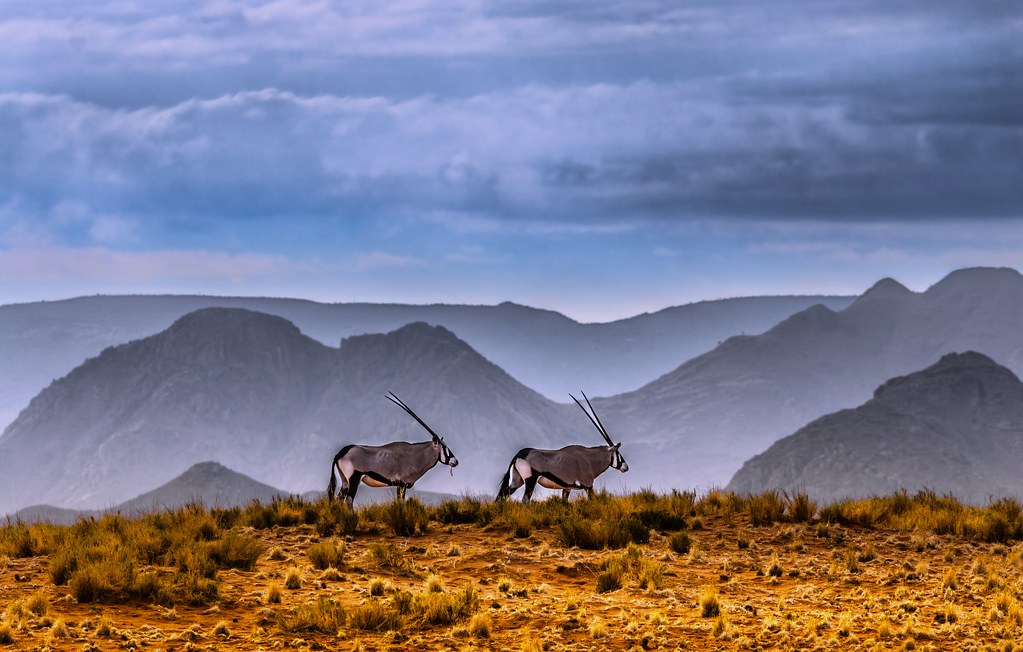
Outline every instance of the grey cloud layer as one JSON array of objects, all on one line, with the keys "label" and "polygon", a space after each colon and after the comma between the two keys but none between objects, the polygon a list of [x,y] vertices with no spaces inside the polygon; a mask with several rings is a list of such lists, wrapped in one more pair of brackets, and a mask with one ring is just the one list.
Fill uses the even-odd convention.
[{"label": "grey cloud layer", "polygon": [[153,3],[13,3],[0,21],[0,128],[0,233],[24,233],[27,218],[49,220],[72,239],[144,232],[147,223],[166,219],[393,215],[475,219],[678,218],[693,217],[899,219],[942,217],[1021,217],[1023,199],[1023,20],[1010,2],[612,2],[558,3],[413,1],[391,3],[195,1]]}]

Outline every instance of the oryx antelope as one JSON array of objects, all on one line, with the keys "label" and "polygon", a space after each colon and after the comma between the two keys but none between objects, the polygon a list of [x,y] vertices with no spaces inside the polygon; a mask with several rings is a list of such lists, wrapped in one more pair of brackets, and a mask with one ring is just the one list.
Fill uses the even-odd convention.
[{"label": "oryx antelope", "polygon": [[570,445],[557,450],[548,450],[524,448],[514,456],[502,480],[497,499],[501,500],[510,496],[521,486],[525,485],[523,502],[529,504],[536,484],[549,489],[562,489],[563,498],[567,500],[572,489],[583,489],[592,497],[594,479],[610,467],[624,472],[628,471],[628,465],[619,450],[620,445],[613,442],[595,412],[587,397],[583,393],[589,412],[575,397],[570,395],[584,412],[606,441],[608,446],[585,447],[578,445]]},{"label": "oryx antelope", "polygon": [[396,486],[398,501],[404,501],[406,490],[438,462],[454,468],[458,465],[458,461],[439,435],[435,432],[398,397],[389,391],[387,398],[404,410],[432,435],[431,441],[412,443],[400,441],[379,446],[347,445],[337,452],[331,466],[331,476],[327,490],[328,499],[333,499],[337,485],[336,470],[339,474],[342,482],[340,494],[348,506],[352,507],[360,480],[370,487]]}]

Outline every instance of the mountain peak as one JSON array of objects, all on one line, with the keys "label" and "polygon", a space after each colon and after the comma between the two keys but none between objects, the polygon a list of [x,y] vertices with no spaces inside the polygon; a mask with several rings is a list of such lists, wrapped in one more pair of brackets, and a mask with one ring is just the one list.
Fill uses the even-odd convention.
[{"label": "mountain peak", "polygon": [[1007,267],[973,267],[954,270],[928,289],[928,293],[959,289],[987,289],[992,286],[1013,285],[1019,285],[1023,279],[1023,275],[1015,269]]},{"label": "mountain peak", "polygon": [[727,487],[733,490],[755,492],[770,488],[801,487],[816,496],[831,499],[927,487],[973,501],[994,495],[1018,495],[1023,487],[1017,472],[1023,460],[1023,447],[1019,446],[1023,416],[1023,383],[1009,370],[978,351],[946,354],[928,368],[888,380],[876,390],[874,397],[856,408],[841,410],[816,419],[746,462]]},{"label": "mountain peak", "polygon": [[261,312],[240,308],[210,307],[200,309],[187,313],[176,320],[167,330],[167,334],[172,335],[184,334],[188,335],[201,331],[207,334],[222,331],[231,330],[252,325],[269,326],[296,334],[300,333],[299,329],[291,322],[281,317]]}]

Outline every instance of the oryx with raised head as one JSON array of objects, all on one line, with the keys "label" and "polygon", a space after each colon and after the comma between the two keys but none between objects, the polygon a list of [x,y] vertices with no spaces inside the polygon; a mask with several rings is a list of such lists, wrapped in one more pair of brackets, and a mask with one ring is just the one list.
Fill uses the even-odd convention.
[{"label": "oryx with raised head", "polygon": [[613,442],[585,394],[584,395],[589,412],[574,396],[570,395],[588,417],[606,442],[606,446],[585,447],[578,445],[570,445],[557,450],[523,448],[514,456],[502,480],[497,499],[501,500],[510,496],[520,487],[525,485],[523,503],[529,504],[536,485],[552,489],[561,489],[563,498],[567,500],[572,489],[583,489],[592,497],[594,480],[608,468],[615,468],[622,472],[628,471],[628,465],[619,450],[620,445]]},{"label": "oryx with raised head", "polygon": [[334,457],[331,467],[331,476],[327,490],[328,499],[333,499],[337,485],[336,470],[341,478],[340,496],[351,508],[360,482],[372,487],[395,486],[397,500],[404,501],[406,490],[438,462],[454,468],[458,465],[458,461],[439,435],[435,432],[397,396],[388,391],[387,398],[404,410],[432,435],[431,441],[413,443],[398,441],[378,446],[348,445],[340,449]]}]

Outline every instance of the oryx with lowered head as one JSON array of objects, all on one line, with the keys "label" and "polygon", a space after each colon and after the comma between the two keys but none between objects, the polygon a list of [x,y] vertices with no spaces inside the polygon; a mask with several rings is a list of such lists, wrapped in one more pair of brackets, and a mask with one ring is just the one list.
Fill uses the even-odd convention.
[{"label": "oryx with lowered head", "polygon": [[606,442],[606,446],[585,447],[578,445],[570,445],[557,450],[523,448],[513,458],[502,480],[497,499],[501,500],[510,496],[520,487],[525,485],[523,503],[529,504],[536,485],[552,489],[561,489],[563,497],[566,501],[572,489],[586,489],[588,496],[592,496],[594,480],[608,468],[615,468],[622,472],[628,471],[628,465],[619,450],[620,445],[613,442],[585,394],[583,393],[589,412],[574,396],[570,395],[588,417]]},{"label": "oryx with lowered head", "polygon": [[435,432],[398,397],[389,391],[387,398],[404,410],[432,435],[431,441],[412,443],[400,441],[377,446],[357,445],[347,445],[337,452],[331,466],[331,476],[327,490],[328,499],[333,500],[337,486],[336,470],[341,478],[341,489],[339,495],[351,509],[360,481],[371,487],[395,486],[398,500],[403,501],[407,490],[430,469],[439,462],[453,468],[458,465],[458,461],[439,435]]}]

